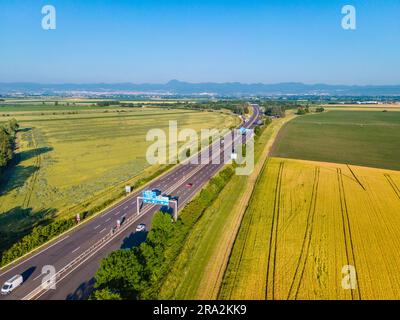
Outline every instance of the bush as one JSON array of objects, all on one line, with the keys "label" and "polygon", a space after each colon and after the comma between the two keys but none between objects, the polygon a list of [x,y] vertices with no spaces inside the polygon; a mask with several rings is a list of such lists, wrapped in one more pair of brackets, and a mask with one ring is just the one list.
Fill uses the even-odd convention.
[{"label": "bush", "polygon": [[1,267],[11,262],[29,252],[53,238],[53,237],[62,233],[66,231],[74,225],[76,221],[72,220],[62,220],[54,222],[45,226],[35,227],[32,232],[28,235],[24,237],[18,242],[14,244],[11,248],[3,252],[1,259]]},{"label": "bush", "polygon": [[285,108],[281,106],[274,106],[270,107],[266,107],[265,115],[273,117],[284,118],[285,116]]},{"label": "bush", "polygon": [[304,115],[310,113],[310,111],[308,107],[304,108],[303,107],[299,107],[296,114],[299,115]]}]

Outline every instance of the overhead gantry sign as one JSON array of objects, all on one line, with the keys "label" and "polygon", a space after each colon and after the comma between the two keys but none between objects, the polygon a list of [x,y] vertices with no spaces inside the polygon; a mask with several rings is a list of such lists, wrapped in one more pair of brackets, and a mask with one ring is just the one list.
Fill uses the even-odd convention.
[{"label": "overhead gantry sign", "polygon": [[141,205],[140,200],[142,200],[142,203],[155,205],[166,206],[170,207],[170,203],[174,204],[174,211],[173,218],[176,222],[178,215],[177,209],[177,205],[178,205],[176,200],[170,200],[170,198],[165,196],[157,195],[157,192],[151,190],[147,190],[143,192],[142,196],[138,196],[137,199],[137,212],[138,216],[140,213],[140,209]]}]

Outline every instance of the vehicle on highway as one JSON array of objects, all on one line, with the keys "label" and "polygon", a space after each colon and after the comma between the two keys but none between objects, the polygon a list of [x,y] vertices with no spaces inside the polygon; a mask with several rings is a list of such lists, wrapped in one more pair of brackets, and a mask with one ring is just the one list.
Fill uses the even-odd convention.
[{"label": "vehicle on highway", "polygon": [[20,275],[16,275],[10,279],[6,281],[1,289],[1,293],[2,295],[6,295],[9,294],[23,283],[23,277]]},{"label": "vehicle on highway", "polygon": [[186,186],[188,188],[192,188],[193,187],[193,183],[187,183]]},{"label": "vehicle on highway", "polygon": [[136,232],[144,232],[146,229],[146,225],[144,224],[139,224],[136,228]]}]

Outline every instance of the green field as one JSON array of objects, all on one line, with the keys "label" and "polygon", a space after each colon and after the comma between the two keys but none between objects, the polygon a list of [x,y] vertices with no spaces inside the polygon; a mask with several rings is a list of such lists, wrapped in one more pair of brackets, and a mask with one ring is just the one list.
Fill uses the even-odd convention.
[{"label": "green field", "polygon": [[288,123],[282,130],[272,152],[272,156],[277,157],[343,163],[381,168],[400,170],[400,112],[359,111],[331,111],[326,113],[302,116]]},{"label": "green field", "polygon": [[37,223],[73,215],[83,208],[87,209],[108,199],[120,195],[125,183],[131,184],[163,168],[160,166],[149,166],[145,158],[146,148],[152,142],[145,142],[145,136],[150,128],[168,129],[168,120],[177,120],[179,128],[192,128],[196,130],[203,128],[221,128],[221,124],[227,127],[237,125],[238,117],[216,112],[202,112],[198,111],[148,108],[90,108],[86,106],[76,107],[45,107],[25,105],[14,109],[7,107],[7,114],[3,116],[0,110],[0,122],[4,122],[13,117],[17,119],[21,127],[17,139],[18,147],[14,165],[1,174],[0,202],[0,242],[2,248],[7,247],[27,232]]}]

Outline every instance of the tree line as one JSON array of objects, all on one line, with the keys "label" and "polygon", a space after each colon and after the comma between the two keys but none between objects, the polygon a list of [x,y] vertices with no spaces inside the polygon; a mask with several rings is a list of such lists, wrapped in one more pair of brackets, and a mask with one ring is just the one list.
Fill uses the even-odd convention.
[{"label": "tree line", "polygon": [[229,110],[238,115],[243,115],[249,113],[249,108],[247,103],[243,101],[239,100],[226,101],[225,99],[220,101],[212,101],[192,103],[181,103],[173,105],[169,105],[169,107],[174,108],[180,108],[196,110],[211,111],[224,109]]},{"label": "tree line", "polygon": [[[296,114],[298,115],[302,115],[309,114],[311,111],[309,106],[305,106],[307,107],[299,107]],[[322,107],[317,107],[315,110],[316,113],[320,113],[324,112],[325,109]]]},{"label": "tree line", "polygon": [[15,119],[12,119],[5,124],[0,126],[0,174],[4,169],[5,167],[9,165],[9,164],[13,158],[14,154],[16,134],[18,130],[19,126]]}]

